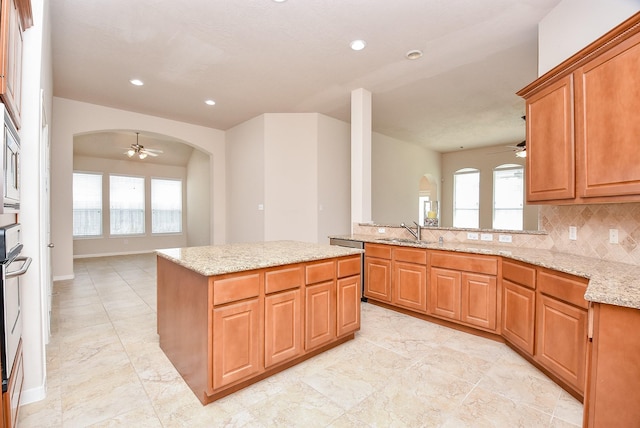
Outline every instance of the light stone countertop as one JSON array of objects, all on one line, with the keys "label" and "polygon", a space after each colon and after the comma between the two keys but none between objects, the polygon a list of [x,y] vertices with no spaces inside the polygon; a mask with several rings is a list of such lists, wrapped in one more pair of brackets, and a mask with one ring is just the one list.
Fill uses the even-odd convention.
[{"label": "light stone countertop", "polygon": [[342,247],[292,241],[272,241],[270,242],[248,243],[179,248],[156,250],[157,255],[205,276],[212,276],[277,266],[354,255],[363,254],[364,250]]},{"label": "light stone countertop", "polygon": [[640,266],[557,252],[546,250],[482,244],[458,243],[445,243],[441,246],[436,242],[426,242],[422,241],[381,239],[367,235],[348,235],[344,236],[330,236],[334,238],[373,243],[414,247],[450,251],[501,256],[539,266],[589,279],[588,286],[584,298],[589,301],[633,308],[640,309]]}]

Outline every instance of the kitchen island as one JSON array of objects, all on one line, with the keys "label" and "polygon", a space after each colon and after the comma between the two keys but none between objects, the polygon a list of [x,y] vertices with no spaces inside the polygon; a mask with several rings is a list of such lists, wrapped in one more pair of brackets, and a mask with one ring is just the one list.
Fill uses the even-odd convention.
[{"label": "kitchen island", "polygon": [[361,250],[348,248],[288,241],[270,242],[170,249],[157,251],[157,305],[158,331],[161,348],[201,402],[207,404],[354,338],[355,332],[360,328]]}]

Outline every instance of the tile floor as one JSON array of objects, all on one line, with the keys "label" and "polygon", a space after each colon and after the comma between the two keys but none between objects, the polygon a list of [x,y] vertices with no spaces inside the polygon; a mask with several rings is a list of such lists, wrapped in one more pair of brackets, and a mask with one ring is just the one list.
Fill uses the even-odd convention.
[{"label": "tile floor", "polygon": [[152,254],[127,257],[111,257],[77,260],[74,267],[76,279],[54,283],[52,335],[47,351],[48,392],[46,400],[23,406],[20,411],[19,427],[272,427],[573,427],[581,425],[582,405],[504,345],[367,304],[362,304],[362,328],[354,340],[207,406],[202,406],[159,348],[156,327],[155,258]]}]

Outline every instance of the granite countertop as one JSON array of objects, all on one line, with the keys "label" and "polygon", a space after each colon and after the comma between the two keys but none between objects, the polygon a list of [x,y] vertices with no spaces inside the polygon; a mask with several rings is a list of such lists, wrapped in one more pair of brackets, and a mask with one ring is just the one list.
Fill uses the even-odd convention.
[{"label": "granite countertop", "polygon": [[415,241],[411,240],[386,238],[382,239],[368,235],[348,235],[344,236],[330,236],[336,238],[356,241],[450,251],[501,256],[539,266],[589,279],[588,286],[584,298],[589,301],[633,308],[640,309],[640,266],[539,249],[524,248],[496,245],[461,243],[450,243],[444,242],[442,246],[435,242]]},{"label": "granite countertop", "polygon": [[155,251],[158,255],[205,276],[212,276],[276,266],[361,254],[364,250],[342,247],[292,241],[273,241],[271,242],[249,243],[194,247],[165,249]]}]

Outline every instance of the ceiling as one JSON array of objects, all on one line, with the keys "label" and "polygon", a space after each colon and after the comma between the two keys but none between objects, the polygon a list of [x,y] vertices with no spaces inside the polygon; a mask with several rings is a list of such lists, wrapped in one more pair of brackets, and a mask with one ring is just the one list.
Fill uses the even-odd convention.
[{"label": "ceiling", "polygon": [[[372,92],[374,131],[441,152],[500,144],[514,144],[524,139],[524,101],[514,94],[537,77],[537,23],[561,0],[289,0],[279,3],[272,0],[191,0],[184,2],[161,0],[112,0],[99,2],[80,0],[51,0],[54,88],[55,96],[226,130],[263,113],[316,112],[350,122],[350,91],[362,87]],[[364,39],[368,45],[360,52],[351,51],[349,43],[355,39]],[[416,48],[425,52],[421,59],[410,61],[404,55]],[[128,82],[135,77],[144,81],[144,86],[135,87]],[[206,99],[216,100],[216,106],[204,105]]]}]

